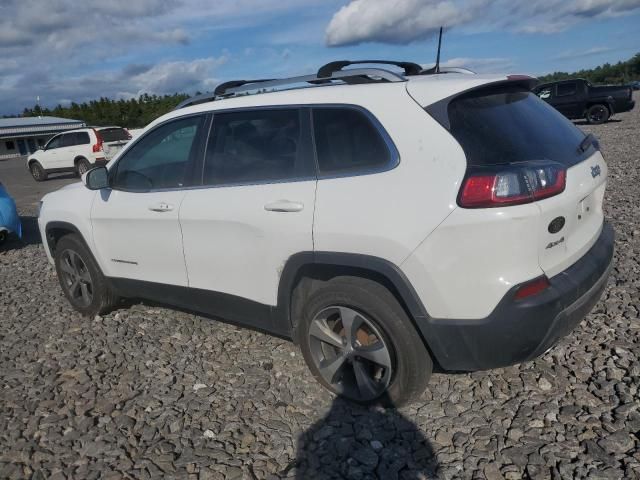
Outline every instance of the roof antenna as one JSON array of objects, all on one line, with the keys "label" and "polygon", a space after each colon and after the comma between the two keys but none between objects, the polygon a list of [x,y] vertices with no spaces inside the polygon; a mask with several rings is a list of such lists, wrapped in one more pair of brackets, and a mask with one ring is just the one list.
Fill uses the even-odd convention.
[{"label": "roof antenna", "polygon": [[435,74],[440,73],[440,59],[441,45],[442,39],[443,27],[441,26],[439,30],[439,35],[437,53],[436,63],[435,63],[434,67],[427,69],[422,70],[421,74]]},{"label": "roof antenna", "polygon": [[443,27],[441,26],[439,31],[439,35],[437,53],[436,63],[434,69],[435,67],[435,73],[439,73],[440,71],[440,61],[441,45],[442,39]]}]

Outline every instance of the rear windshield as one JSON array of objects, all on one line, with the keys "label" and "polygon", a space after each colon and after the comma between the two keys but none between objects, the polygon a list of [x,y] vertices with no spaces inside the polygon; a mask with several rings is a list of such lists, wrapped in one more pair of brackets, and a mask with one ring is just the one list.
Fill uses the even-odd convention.
[{"label": "rear windshield", "polygon": [[123,128],[109,128],[105,129],[100,129],[99,132],[104,142],[113,142],[118,141],[129,140],[130,136],[127,131]]},{"label": "rear windshield", "polygon": [[493,90],[465,95],[453,100],[448,107],[448,113],[451,132],[463,148],[469,165],[485,165],[502,164],[533,160],[547,160],[556,161],[568,166],[575,164],[590,155],[593,151],[580,152],[578,147],[586,135],[558,112],[529,91],[499,91]]}]

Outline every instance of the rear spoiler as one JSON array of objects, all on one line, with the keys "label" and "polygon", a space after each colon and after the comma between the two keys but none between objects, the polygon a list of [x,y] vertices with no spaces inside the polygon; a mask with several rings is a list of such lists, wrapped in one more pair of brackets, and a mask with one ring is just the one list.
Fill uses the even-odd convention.
[{"label": "rear spoiler", "polygon": [[493,92],[497,93],[505,90],[505,88],[517,90],[523,90],[530,91],[540,82],[537,78],[526,75],[508,75],[505,80],[501,80],[484,84],[467,89],[445,98],[425,107],[425,111],[428,113],[446,129],[450,131],[450,125],[448,113],[448,105],[455,99],[469,95],[472,95],[480,91],[489,93]]}]

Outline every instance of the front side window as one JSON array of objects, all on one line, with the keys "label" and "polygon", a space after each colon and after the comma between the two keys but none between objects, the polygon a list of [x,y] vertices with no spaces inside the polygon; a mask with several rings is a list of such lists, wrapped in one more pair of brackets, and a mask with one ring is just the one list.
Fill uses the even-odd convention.
[{"label": "front side window", "polygon": [[564,84],[558,84],[557,87],[557,91],[556,95],[559,97],[561,96],[565,96],[574,95],[576,92],[576,83],[566,83]]},{"label": "front side window", "polygon": [[352,108],[335,107],[313,108],[313,124],[319,171],[321,175],[359,174],[382,169],[390,165],[391,161],[391,153],[380,132],[363,112]]},{"label": "front side window", "polygon": [[195,159],[197,144],[196,139],[204,124],[204,116],[200,115],[185,118],[167,123],[156,128],[142,138],[123,155],[116,165],[112,184],[113,188],[134,191],[143,191],[166,188],[178,188],[186,185],[190,172],[190,166]]},{"label": "front side window", "polygon": [[551,87],[546,87],[548,88],[544,88],[537,92],[538,97],[544,100],[549,99],[552,95],[552,91]]},{"label": "front side window", "polygon": [[51,149],[55,149],[61,147],[62,141],[62,135],[59,135],[54,137],[47,143],[46,148],[47,150]]},{"label": "front side window", "polygon": [[313,161],[305,152],[299,109],[259,109],[250,111],[215,113],[209,139],[203,174],[203,185],[221,185],[271,182],[307,178],[313,175]]}]

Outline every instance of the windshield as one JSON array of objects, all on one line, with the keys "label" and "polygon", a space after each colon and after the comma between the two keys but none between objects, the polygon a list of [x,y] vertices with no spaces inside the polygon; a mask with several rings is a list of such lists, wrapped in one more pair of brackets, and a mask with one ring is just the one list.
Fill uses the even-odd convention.
[{"label": "windshield", "polygon": [[583,152],[577,149],[586,135],[562,115],[531,92],[522,90],[498,91],[494,90],[477,91],[452,100],[448,107],[450,130],[465,152],[469,165],[484,165],[501,164],[544,159],[558,162],[568,166],[578,163],[593,152],[592,147]]}]

